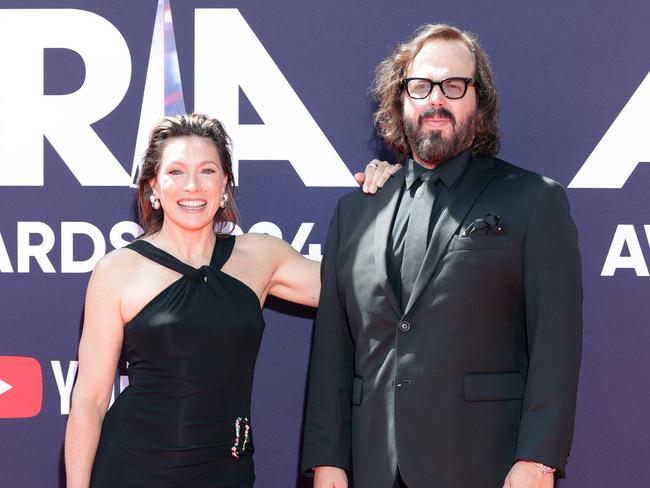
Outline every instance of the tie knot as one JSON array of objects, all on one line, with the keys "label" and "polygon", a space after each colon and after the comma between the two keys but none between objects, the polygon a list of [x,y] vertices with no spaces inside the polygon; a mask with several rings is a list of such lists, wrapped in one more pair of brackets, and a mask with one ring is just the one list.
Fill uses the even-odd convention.
[{"label": "tie knot", "polygon": [[431,171],[425,171],[419,176],[419,180],[423,183],[429,183],[434,184],[439,180],[439,176]]}]

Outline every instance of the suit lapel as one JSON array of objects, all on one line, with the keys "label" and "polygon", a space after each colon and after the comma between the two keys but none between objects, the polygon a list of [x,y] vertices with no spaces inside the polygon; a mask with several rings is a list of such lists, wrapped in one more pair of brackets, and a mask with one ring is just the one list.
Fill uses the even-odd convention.
[{"label": "suit lapel", "polygon": [[426,286],[444,253],[452,237],[458,230],[469,211],[480,194],[494,176],[494,160],[490,158],[472,160],[465,175],[459,185],[454,191],[448,206],[443,209],[433,230],[430,242],[408,303],[403,315],[408,314]]},{"label": "suit lapel", "polygon": [[380,189],[376,195],[370,197],[375,205],[375,213],[374,246],[373,250],[377,282],[380,284],[389,302],[398,315],[402,314],[401,310],[394,291],[390,285],[387,275],[386,262],[386,249],[392,221],[399,198],[401,187],[404,181],[402,170],[401,170],[388,180],[382,189]]}]

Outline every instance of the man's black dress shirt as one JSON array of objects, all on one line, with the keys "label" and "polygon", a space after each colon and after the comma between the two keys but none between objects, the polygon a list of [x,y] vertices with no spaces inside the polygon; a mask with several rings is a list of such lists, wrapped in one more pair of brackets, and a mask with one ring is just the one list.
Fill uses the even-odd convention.
[{"label": "man's black dress shirt", "polygon": [[400,198],[392,224],[386,251],[387,267],[387,274],[389,282],[397,296],[398,303],[401,299],[401,271],[405,238],[409,220],[410,211],[415,193],[420,183],[419,176],[428,171],[436,175],[439,179],[435,186],[435,198],[428,226],[427,246],[434,227],[442,211],[447,205],[454,190],[462,180],[471,159],[471,150],[467,149],[455,158],[440,164],[436,168],[429,170],[424,167],[411,158],[407,159],[403,173],[404,177]]}]

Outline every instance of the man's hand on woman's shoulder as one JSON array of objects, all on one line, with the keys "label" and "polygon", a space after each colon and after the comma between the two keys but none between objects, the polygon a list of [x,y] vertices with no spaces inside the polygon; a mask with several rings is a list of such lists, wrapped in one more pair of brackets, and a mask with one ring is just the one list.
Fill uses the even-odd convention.
[{"label": "man's hand on woman's shoulder", "polygon": [[354,175],[355,179],[362,187],[363,192],[373,194],[380,188],[382,188],[388,179],[401,169],[401,164],[391,164],[385,161],[374,159],[367,164],[364,172],[359,172]]}]

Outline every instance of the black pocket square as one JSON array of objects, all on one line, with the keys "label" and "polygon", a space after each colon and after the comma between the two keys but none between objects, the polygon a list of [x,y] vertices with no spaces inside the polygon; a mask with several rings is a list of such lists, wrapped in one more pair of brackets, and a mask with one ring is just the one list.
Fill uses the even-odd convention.
[{"label": "black pocket square", "polygon": [[460,237],[488,236],[497,235],[501,235],[503,229],[501,217],[493,214],[489,213],[482,218],[476,219],[469,225],[466,228]]}]

